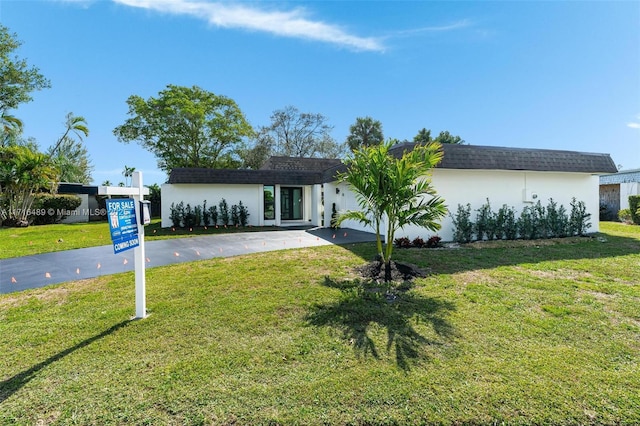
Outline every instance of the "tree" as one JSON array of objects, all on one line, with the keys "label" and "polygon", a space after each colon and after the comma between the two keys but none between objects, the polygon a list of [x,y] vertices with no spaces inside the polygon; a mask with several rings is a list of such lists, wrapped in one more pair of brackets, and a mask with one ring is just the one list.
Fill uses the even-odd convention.
[{"label": "tree", "polygon": [[125,185],[127,186],[131,186],[131,181],[134,170],[135,172],[135,167],[129,167],[125,165],[122,173],[125,178]]},{"label": "tree", "polygon": [[76,116],[71,112],[67,114],[65,124],[65,130],[63,134],[49,150],[49,155],[54,156],[62,143],[69,140],[74,140],[69,134],[75,134],[82,143],[83,137],[87,137],[89,134],[89,129],[85,118],[81,116]]},{"label": "tree", "polygon": [[447,131],[443,131],[433,140],[441,144],[465,144],[465,141],[459,136],[455,136],[451,134]]},{"label": "tree", "polygon": [[29,216],[33,203],[35,193],[42,190],[52,191],[54,184],[58,180],[57,171],[47,155],[33,150],[26,146],[0,147],[0,221],[11,226],[29,226]]},{"label": "tree", "polygon": [[350,126],[350,133],[346,139],[347,144],[352,151],[362,146],[380,145],[384,140],[381,122],[368,116],[363,118],[361,117],[356,118],[356,122]]},{"label": "tree", "polygon": [[244,147],[237,152],[242,160],[242,168],[257,170],[263,165],[272,154],[275,143],[273,136],[270,134],[269,129],[265,127],[261,127],[256,132],[253,139],[253,147],[251,148]]},{"label": "tree", "polygon": [[31,92],[51,87],[50,82],[40,74],[38,68],[34,67],[29,67],[25,59],[20,59],[16,56],[12,57],[13,52],[23,44],[17,40],[17,35],[9,33],[8,27],[0,25],[0,115],[5,115],[9,110],[17,108],[21,103],[25,103],[32,100]]},{"label": "tree", "polygon": [[[399,159],[388,152],[395,141],[390,140],[380,145],[364,147],[354,152],[354,156],[346,161],[347,171],[339,175],[339,181],[348,183],[356,195],[356,199],[361,210],[348,211],[340,214],[337,220],[339,224],[345,220],[355,220],[369,226],[373,226],[376,232],[378,254],[385,266],[385,278],[388,282],[391,278],[391,261],[395,232],[402,227],[409,225],[417,225],[432,231],[440,229],[439,220],[445,216],[447,211],[443,201],[436,193],[429,178],[430,170],[441,161],[443,154],[440,144],[434,142],[424,145],[416,145],[413,150],[405,151]],[[386,218],[385,245],[383,248],[380,230]]]},{"label": "tree", "polygon": [[135,141],[158,157],[158,167],[167,172],[180,167],[201,167],[220,168],[229,164],[228,157],[244,137],[252,135],[253,130],[238,106],[232,99],[208,92],[196,86],[188,87],[169,85],[156,98],[152,97],[146,100],[136,95],[130,96],[127,101],[130,118],[122,125],[115,128],[114,133],[120,142],[127,143]]},{"label": "tree", "polygon": [[46,153],[51,158],[53,165],[59,170],[59,181],[76,183],[89,184],[92,180],[92,176],[93,166],[90,161],[88,151],[82,142],[66,137],[57,144],[57,148],[54,154],[52,146]]},{"label": "tree", "polygon": [[23,123],[21,120],[14,116],[5,112],[0,115],[0,146],[5,146],[14,145],[18,139],[22,132],[23,127]]},{"label": "tree", "polygon": [[271,124],[267,129],[273,140],[272,154],[285,156],[300,157],[338,158],[345,149],[331,137],[330,133],[333,128],[327,123],[328,119],[321,114],[311,113],[301,113],[296,107],[288,106],[283,109],[274,111],[271,117]]},{"label": "tree", "polygon": [[422,128],[418,133],[413,139],[413,142],[417,143],[424,144],[430,143],[433,139],[431,137],[431,131],[430,129]]},{"label": "tree", "polygon": [[68,182],[88,184],[92,180],[91,173],[93,169],[87,150],[83,143],[83,137],[89,136],[89,129],[85,118],[81,116],[76,116],[71,112],[66,115],[64,132],[52,146],[46,152],[52,160],[54,165],[59,169],[59,178],[61,182]]}]

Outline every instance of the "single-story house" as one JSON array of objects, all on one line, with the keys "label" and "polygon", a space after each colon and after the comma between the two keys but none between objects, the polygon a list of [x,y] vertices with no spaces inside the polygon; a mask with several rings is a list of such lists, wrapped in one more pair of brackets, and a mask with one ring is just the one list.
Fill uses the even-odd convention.
[{"label": "single-story house", "polygon": [[632,195],[640,195],[640,169],[633,169],[620,171],[616,173],[601,175],[599,179],[600,187],[599,193],[601,205],[606,207],[607,211],[615,218],[620,210],[629,208],[628,197]]},{"label": "single-story house", "polygon": [[58,185],[57,194],[63,194],[76,195],[81,199],[81,203],[79,207],[69,215],[62,220],[62,223],[71,223],[88,222],[92,220],[99,220],[101,215],[98,214],[99,206],[96,197],[98,193],[98,187],[96,186],[86,185],[78,183],[61,183]]},{"label": "single-story house", "polygon": [[[432,171],[432,182],[437,192],[445,201],[450,211],[455,213],[458,204],[465,205],[469,202],[474,210],[489,201],[495,210],[504,204],[514,207],[517,211],[540,200],[545,206],[550,198],[567,208],[573,197],[585,203],[587,210],[591,215],[592,231],[598,231],[599,194],[599,174],[616,172],[616,166],[608,154],[588,153],[569,151],[466,145],[443,145],[444,155],[442,162]],[[347,169],[339,160],[273,157],[259,170],[224,170],[193,168],[181,168],[172,170],[168,183],[162,186],[162,227],[171,227],[170,213],[172,204],[182,202],[201,206],[206,199],[208,206],[217,205],[223,197],[229,206],[242,202],[250,213],[249,224],[255,226],[281,226],[307,224],[315,226],[326,226],[330,224],[333,204],[337,211],[359,209],[354,195],[347,184],[336,181],[336,173]],[[452,240],[453,232],[451,216],[442,220],[442,228],[437,234],[445,241]],[[426,230],[412,227],[398,231],[397,236],[429,238]],[[396,156],[416,145],[406,142],[393,147],[391,151]],[[342,227],[372,231],[355,222],[345,222]]]}]

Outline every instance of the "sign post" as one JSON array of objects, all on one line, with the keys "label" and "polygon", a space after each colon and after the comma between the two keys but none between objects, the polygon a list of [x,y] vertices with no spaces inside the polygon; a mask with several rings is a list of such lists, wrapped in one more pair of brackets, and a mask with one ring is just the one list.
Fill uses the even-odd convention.
[{"label": "sign post", "polygon": [[149,195],[149,189],[143,186],[142,172],[134,171],[132,177],[132,187],[126,187],[100,186],[97,192],[101,195],[126,195],[131,198],[106,199],[107,211],[114,250],[114,254],[134,248],[136,319],[146,318],[146,282],[145,259],[144,230],[143,220],[138,219],[146,217],[141,208],[144,195]]}]

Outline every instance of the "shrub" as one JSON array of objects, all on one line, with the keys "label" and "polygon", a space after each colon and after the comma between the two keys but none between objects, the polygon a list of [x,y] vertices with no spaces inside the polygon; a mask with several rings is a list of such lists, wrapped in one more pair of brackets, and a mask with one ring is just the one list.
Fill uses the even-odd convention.
[{"label": "shrub", "polygon": [[510,207],[505,204],[501,207],[496,215],[495,223],[496,237],[499,239],[515,240],[518,235],[518,231],[514,208]]},{"label": "shrub", "polygon": [[410,248],[411,246],[411,242],[409,238],[407,237],[399,237],[394,240],[394,243],[397,248]]},{"label": "shrub", "polygon": [[181,202],[177,205],[174,204],[176,203],[172,203],[170,207],[170,218],[173,227],[181,227],[182,218],[183,214],[183,202]]},{"label": "shrub", "polygon": [[630,224],[634,223],[632,221],[630,209],[623,209],[618,212],[618,217],[620,221],[624,223]]},{"label": "shrub", "polygon": [[[30,223],[37,225],[60,223],[68,215],[65,213],[73,211],[81,205],[82,199],[76,195],[66,194],[53,194],[44,193],[36,195],[32,208],[33,211],[37,213],[29,216]],[[53,210],[53,214],[49,213]]]},{"label": "shrub", "polygon": [[219,203],[218,208],[219,206],[219,215],[222,225],[229,225],[230,221],[230,217],[228,205],[226,200],[223,198]]},{"label": "shrub", "polygon": [[238,205],[232,205],[231,210],[231,221],[233,225],[234,226],[238,226],[240,222],[239,216],[239,212]]},{"label": "shrub", "polygon": [[628,197],[629,204],[629,208],[632,221],[635,224],[640,225],[640,195],[632,195]]},{"label": "shrub", "polygon": [[202,218],[203,224],[204,226],[208,226],[210,224],[211,214],[209,210],[206,205],[207,203],[206,199],[203,201],[202,212]]},{"label": "shrub", "polygon": [[496,219],[494,213],[492,212],[490,204],[488,198],[486,204],[482,205],[477,211],[476,221],[474,227],[478,240],[484,240],[486,235],[486,240],[493,240],[496,236]]},{"label": "shrub", "polygon": [[452,220],[454,228],[453,233],[453,241],[460,243],[467,243],[472,241],[474,225],[470,220],[471,210],[471,205],[467,204],[466,206],[458,205],[457,211],[455,216],[452,216]]},{"label": "shrub", "polygon": [[432,236],[427,240],[426,245],[427,248],[435,248],[440,247],[442,246],[441,241],[441,237],[437,236]]},{"label": "shrub", "polygon": [[193,226],[200,226],[202,222],[203,212],[203,207],[198,205],[194,207],[194,219],[195,225]]},{"label": "shrub", "polygon": [[535,239],[537,235],[536,224],[537,224],[536,213],[533,207],[529,206],[525,206],[522,211],[517,221],[518,236],[523,239]]},{"label": "shrub", "polygon": [[189,228],[193,227],[197,225],[196,220],[196,215],[194,209],[190,206],[189,202],[186,206],[182,220],[184,227]]},{"label": "shrub", "polygon": [[571,211],[569,217],[569,235],[575,235],[580,236],[585,234],[587,230],[591,225],[589,221],[591,214],[586,212],[586,207],[584,201],[576,201],[575,196],[570,203],[571,207]]},{"label": "shrub", "polygon": [[240,201],[238,206],[239,210],[239,215],[240,225],[244,227],[245,226],[247,226],[248,222],[248,217],[249,219],[250,214],[247,207]]},{"label": "shrub", "polygon": [[548,233],[548,237],[566,237],[568,234],[568,217],[566,213],[566,209],[561,205],[559,208],[556,202],[550,199],[546,211],[546,222]]},{"label": "shrub", "polygon": [[216,225],[218,224],[218,216],[219,218],[218,210],[217,206],[213,205],[207,210],[209,210],[210,220],[211,225],[215,226]]},{"label": "shrub", "polygon": [[420,248],[425,247],[426,244],[424,240],[420,237],[417,237],[412,240],[411,245],[414,247]]},{"label": "shrub", "polygon": [[337,221],[338,215],[336,207],[336,203],[332,203],[332,212],[331,216],[330,227],[334,229],[338,229],[338,226]]}]

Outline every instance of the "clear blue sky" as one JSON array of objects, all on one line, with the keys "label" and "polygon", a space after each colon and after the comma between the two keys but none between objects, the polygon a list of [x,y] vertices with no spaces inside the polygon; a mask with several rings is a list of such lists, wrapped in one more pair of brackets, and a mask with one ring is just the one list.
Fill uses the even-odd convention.
[{"label": "clear blue sky", "polygon": [[640,168],[640,1],[579,2],[393,1],[286,1],[128,0],[74,1],[0,0],[0,21],[24,42],[18,53],[51,80],[52,88],[35,93],[34,100],[13,112],[25,122],[25,135],[34,137],[44,149],[61,135],[66,112],[85,116],[92,134],[85,140],[95,167],[94,181],[98,184],[107,179],[115,183],[124,180],[121,173],[125,165],[144,171],[144,183],[165,182],[165,174],[157,170],[155,157],[134,143],[128,145],[118,142],[111,131],[127,119],[126,99],[134,93],[148,99],[170,84],[199,87],[234,99],[253,126],[269,125],[271,112],[289,105],[328,117],[336,140],[344,141],[356,117],[370,116],[382,122],[385,136],[409,140],[424,126],[435,134],[446,129],[472,144],[610,153],[615,163],[626,169]]}]

